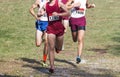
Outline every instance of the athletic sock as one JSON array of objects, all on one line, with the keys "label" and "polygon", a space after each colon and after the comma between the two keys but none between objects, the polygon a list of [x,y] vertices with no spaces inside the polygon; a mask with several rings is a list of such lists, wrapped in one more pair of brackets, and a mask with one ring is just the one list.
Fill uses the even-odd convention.
[{"label": "athletic sock", "polygon": [[47,56],[45,53],[43,56],[43,62],[46,62]]},{"label": "athletic sock", "polygon": [[77,56],[77,58],[80,58],[80,56]]}]

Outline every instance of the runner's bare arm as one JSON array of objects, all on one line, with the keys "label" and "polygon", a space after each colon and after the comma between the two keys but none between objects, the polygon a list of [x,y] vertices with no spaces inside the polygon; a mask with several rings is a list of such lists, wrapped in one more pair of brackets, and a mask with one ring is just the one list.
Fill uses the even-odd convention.
[{"label": "runner's bare arm", "polygon": [[74,0],[69,0],[66,4],[67,9],[70,9],[74,7],[79,7],[80,6],[80,2],[74,3]]},{"label": "runner's bare arm", "polygon": [[39,1],[41,0],[36,0],[34,4],[33,4],[29,10],[33,17],[35,17],[35,19],[38,19],[37,15],[34,10],[35,8],[39,8]]},{"label": "runner's bare arm", "polygon": [[86,8],[90,9],[88,8],[94,8],[95,6],[95,4],[91,4],[87,1],[89,0],[87,0],[86,4]]},{"label": "runner's bare arm", "polygon": [[59,7],[63,9],[65,12],[60,13],[54,12],[53,15],[58,16],[66,16],[70,15],[70,14],[68,10],[65,5],[61,2],[59,2]]},{"label": "runner's bare arm", "polygon": [[67,1],[66,6],[68,10],[72,8],[73,8],[73,4],[72,6],[73,0],[68,0],[68,3]]},{"label": "runner's bare arm", "polygon": [[66,6],[61,2],[59,2],[60,7],[66,12],[61,13],[60,16],[63,16],[70,15],[70,14]]}]

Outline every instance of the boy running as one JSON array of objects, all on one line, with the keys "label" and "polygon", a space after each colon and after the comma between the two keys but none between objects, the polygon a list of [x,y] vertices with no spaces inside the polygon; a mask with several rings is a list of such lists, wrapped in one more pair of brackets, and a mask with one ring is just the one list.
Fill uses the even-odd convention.
[{"label": "boy running", "polygon": [[[35,24],[36,26],[36,32],[35,36],[36,46],[39,47],[40,47],[40,46],[42,42],[44,36],[45,41],[44,42],[43,59],[43,66],[46,66],[47,65],[46,62],[48,51],[48,46],[47,35],[46,30],[48,25],[48,21],[46,12],[44,8],[42,7],[46,4],[47,0],[36,0],[34,4],[31,6],[30,11],[30,12],[32,15],[36,20]],[[38,8],[38,13],[36,14],[34,10],[36,8]]]},{"label": "boy running", "polygon": [[[59,53],[62,49],[63,42],[64,36],[64,29],[65,29],[62,23],[62,19],[61,16],[65,16],[69,14],[68,10],[67,9],[63,3],[62,3],[58,0],[49,0],[49,1],[46,5],[46,10],[48,18],[49,23],[47,28],[48,38],[49,52],[50,66],[49,72],[52,73],[54,73],[54,67],[55,69],[54,63],[54,59],[55,57],[54,48],[57,53]],[[61,8],[65,11],[61,13],[60,8],[61,10]]]},{"label": "boy running", "polygon": [[83,48],[84,38],[86,27],[86,17],[85,16],[86,8],[93,8],[96,6],[94,4],[90,4],[89,5],[88,0],[68,0],[70,1],[66,4],[68,9],[72,10],[71,11],[70,19],[69,20],[71,29],[72,37],[72,38],[74,42],[78,42],[77,55],[76,59],[76,63],[80,63],[81,61],[81,56]]}]

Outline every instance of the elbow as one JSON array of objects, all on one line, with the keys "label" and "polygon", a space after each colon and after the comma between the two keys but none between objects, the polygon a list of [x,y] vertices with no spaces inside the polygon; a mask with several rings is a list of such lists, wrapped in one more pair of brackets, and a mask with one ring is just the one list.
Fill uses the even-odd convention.
[{"label": "elbow", "polygon": [[33,10],[33,8],[30,8],[29,11],[31,14]]},{"label": "elbow", "polygon": [[29,10],[30,14],[31,12],[31,7]]}]

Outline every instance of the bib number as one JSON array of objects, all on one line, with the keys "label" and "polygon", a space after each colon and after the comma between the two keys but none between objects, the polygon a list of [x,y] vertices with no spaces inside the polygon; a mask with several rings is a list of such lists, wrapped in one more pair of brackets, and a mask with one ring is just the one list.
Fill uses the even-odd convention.
[{"label": "bib number", "polygon": [[78,14],[84,14],[84,12],[79,10],[74,11]]},{"label": "bib number", "polygon": [[49,16],[49,21],[54,21],[59,20],[59,16]]},{"label": "bib number", "polygon": [[73,8],[71,11],[72,13],[77,14],[84,14],[84,9],[82,8]]}]

